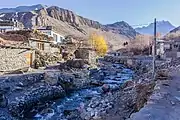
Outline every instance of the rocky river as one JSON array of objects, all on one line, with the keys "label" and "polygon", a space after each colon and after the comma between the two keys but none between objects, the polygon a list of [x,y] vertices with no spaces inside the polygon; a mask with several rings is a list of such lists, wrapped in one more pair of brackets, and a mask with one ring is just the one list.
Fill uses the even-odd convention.
[{"label": "rocky river", "polygon": [[55,101],[49,106],[47,108],[40,111],[31,119],[38,120],[47,120],[66,119],[95,119],[100,118],[102,113],[105,114],[108,110],[113,109],[114,104],[104,97],[107,94],[109,94],[120,89],[123,84],[124,83],[128,81],[132,81],[134,73],[131,69],[129,69],[122,65],[117,63],[116,64],[104,63],[103,64],[100,68],[95,69],[91,69],[89,72],[90,78],[90,83],[92,86],[78,90],[73,91],[69,93],[68,94],[67,96],[61,99],[59,99]]},{"label": "rocky river", "polygon": [[1,109],[0,118],[4,119],[13,120],[78,120],[85,120],[110,119],[114,117],[114,116],[118,116],[118,118],[123,120],[129,117],[134,110],[136,93],[133,89],[135,72],[123,65],[117,62],[114,63],[102,61],[97,68],[86,70],[88,69],[61,71],[47,70],[44,72],[29,74],[21,76],[22,75],[7,76],[0,78],[3,79],[1,86],[2,95],[1,104]]}]

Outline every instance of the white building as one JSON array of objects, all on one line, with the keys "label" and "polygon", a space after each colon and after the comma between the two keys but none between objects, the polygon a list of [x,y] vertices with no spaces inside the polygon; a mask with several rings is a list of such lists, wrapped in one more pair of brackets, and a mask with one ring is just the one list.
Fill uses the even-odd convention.
[{"label": "white building", "polygon": [[52,26],[49,26],[45,27],[41,27],[36,30],[38,30],[47,35],[50,37],[53,37],[54,41],[55,44],[60,43],[62,43],[65,38],[64,36],[57,33],[53,31]]},{"label": "white building", "polygon": [[168,59],[180,58],[180,40],[178,39],[176,40],[158,40],[157,43],[157,56],[158,54],[161,58]]},{"label": "white building", "polygon": [[0,33],[10,31],[20,30],[20,28],[18,26],[18,22],[14,20],[11,21],[7,20],[5,21],[0,21]]}]

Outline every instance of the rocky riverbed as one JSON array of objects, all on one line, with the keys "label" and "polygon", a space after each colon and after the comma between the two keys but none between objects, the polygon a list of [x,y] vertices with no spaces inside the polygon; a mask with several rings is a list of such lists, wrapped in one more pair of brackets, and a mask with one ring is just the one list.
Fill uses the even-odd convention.
[{"label": "rocky riverbed", "polygon": [[[120,91],[123,84],[127,81],[132,81],[134,73],[131,69],[129,69],[122,65],[117,63],[115,64],[104,62],[105,63],[101,63],[100,67],[95,69],[91,69],[89,72],[89,82],[86,88],[81,89],[73,91],[63,99],[60,99],[54,102],[54,103],[44,110],[44,109],[37,114],[35,115],[33,119],[39,120],[44,119],[75,119],[82,120],[86,119],[86,120],[102,118],[108,111],[114,108],[114,98],[112,97],[117,97],[114,92]],[[46,111],[46,113],[43,112]]]},{"label": "rocky riverbed", "polygon": [[135,81],[134,76],[135,74],[133,70],[126,67],[118,62],[109,62],[101,61],[98,68],[87,70],[89,69],[79,69],[63,71],[55,70],[47,70],[41,73],[34,73],[25,75],[11,76],[7,76],[0,78],[4,81],[1,82],[1,110],[0,117],[3,119],[14,120],[18,119],[29,120],[69,120],[86,120],[109,119],[114,119],[118,118],[123,120],[127,118],[135,111],[139,110],[144,104],[146,102],[147,96],[152,89],[153,85],[146,84],[142,85],[136,85],[137,81]]}]

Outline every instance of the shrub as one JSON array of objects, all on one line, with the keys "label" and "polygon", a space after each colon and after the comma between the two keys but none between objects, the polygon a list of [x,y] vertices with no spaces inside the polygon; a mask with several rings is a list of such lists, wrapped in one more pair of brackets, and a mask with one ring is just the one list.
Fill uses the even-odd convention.
[{"label": "shrub", "polygon": [[108,47],[106,42],[103,36],[99,35],[96,34],[96,33],[92,33],[94,34],[91,34],[89,40],[92,47],[96,52],[98,56],[103,56],[107,53]]}]

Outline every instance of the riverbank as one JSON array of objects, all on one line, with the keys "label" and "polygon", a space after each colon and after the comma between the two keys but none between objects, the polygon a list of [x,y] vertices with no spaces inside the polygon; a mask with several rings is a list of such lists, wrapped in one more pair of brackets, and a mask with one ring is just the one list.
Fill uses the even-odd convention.
[{"label": "riverbank", "polygon": [[157,78],[156,80],[156,84],[154,90],[152,94],[145,105],[141,110],[136,113],[132,114],[129,120],[147,120],[145,119],[152,120],[179,120],[180,118],[179,116],[180,112],[180,103],[179,105],[180,99],[179,100],[180,92],[179,94],[180,86],[179,88],[180,80],[179,82],[180,74],[180,64],[179,59],[176,59],[170,62],[166,63],[165,63],[159,67],[159,69],[163,69],[163,72],[160,73],[163,74],[164,77]]}]

